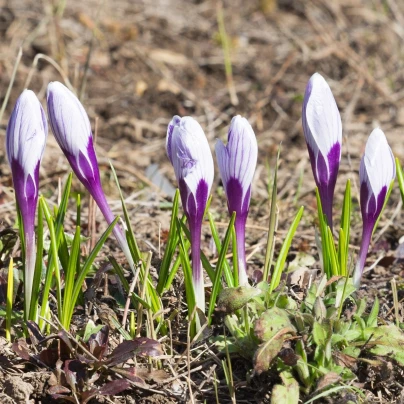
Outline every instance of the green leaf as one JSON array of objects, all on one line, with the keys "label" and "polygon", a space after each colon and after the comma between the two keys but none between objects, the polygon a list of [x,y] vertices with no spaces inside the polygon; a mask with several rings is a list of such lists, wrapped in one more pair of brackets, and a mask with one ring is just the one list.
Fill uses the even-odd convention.
[{"label": "green leaf", "polygon": [[402,331],[394,325],[383,325],[385,326],[374,327],[365,329],[364,334],[365,339],[368,340],[368,346],[373,346],[370,350],[373,354],[392,358],[397,361],[400,365],[404,365],[404,335]]},{"label": "green leaf", "polygon": [[69,313],[73,313],[75,307],[71,307],[72,305],[74,306],[76,302],[71,299],[73,291],[75,277],[78,270],[80,270],[80,262],[79,258],[80,248],[80,226],[77,225],[75,235],[73,241],[69,260],[68,265],[65,269],[65,284],[63,298],[63,317],[61,320],[63,326],[68,330],[70,323]]},{"label": "green leaf", "polygon": [[403,203],[404,203],[404,177],[402,168],[400,162],[398,158],[395,159],[396,165],[397,179],[398,181],[400,192]]},{"label": "green leaf", "polygon": [[168,237],[168,241],[163,257],[160,268],[158,284],[157,285],[157,291],[160,295],[164,292],[162,291],[167,289],[166,285],[168,279],[170,266],[173,260],[174,255],[176,248],[178,244],[178,237],[176,224],[176,220],[178,215],[179,197],[179,190],[177,189],[174,197],[171,215],[170,225]]},{"label": "green leaf", "polygon": [[289,229],[284,241],[280,252],[273,272],[271,281],[270,286],[270,294],[279,285],[281,277],[289,250],[295,233],[298,226],[300,222],[304,209],[303,205],[299,210],[296,216]]},{"label": "green leaf", "polygon": [[218,296],[217,301],[217,310],[227,313],[231,313],[242,308],[244,306],[253,298],[262,294],[261,290],[248,286],[240,286],[236,288],[226,288],[221,291]]},{"label": "green leaf", "polygon": [[331,264],[331,273],[334,277],[340,275],[340,270],[339,266],[337,253],[336,249],[332,232],[329,226],[327,226],[327,232],[328,240],[327,244],[328,246],[327,250],[329,255],[329,257]]},{"label": "green leaf", "polygon": [[[141,282],[146,283],[147,291],[146,296],[151,305],[153,309],[153,313],[157,313],[161,311],[161,302],[158,293],[156,289],[152,283],[150,273],[145,280],[145,266],[141,252],[137,244],[136,240],[131,223],[129,215],[121,189],[119,183],[117,175],[112,163],[110,163],[111,168],[120,196],[121,203],[124,215],[125,223],[127,229],[125,233],[131,255],[133,260],[136,264],[140,263],[141,267],[139,274]],[[157,316],[158,321],[162,320],[161,316]]]},{"label": "green leaf", "polygon": [[212,316],[216,302],[217,297],[220,290],[221,285],[222,271],[224,267],[224,263],[226,260],[226,254],[229,246],[232,230],[235,221],[236,215],[233,211],[229,225],[226,232],[225,236],[219,256],[216,268],[215,277],[213,283],[212,290],[209,303],[208,314],[207,318],[210,325],[212,318]]},{"label": "green leaf", "polygon": [[70,310],[68,314],[66,315],[69,320],[69,326],[72,317],[75,305],[85,279],[92,266],[95,259],[98,255],[106,240],[108,238],[119,219],[117,216],[111,223],[100,238],[91,252],[84,263],[80,271],[77,275],[77,278],[74,284],[73,293],[72,291]]},{"label": "green leaf", "polygon": [[375,297],[374,303],[371,311],[368,318],[366,323],[367,325],[367,327],[377,327],[377,322],[379,311],[379,301],[377,297]]},{"label": "green leaf", "polygon": [[348,254],[349,250],[350,228],[351,212],[352,208],[351,189],[351,184],[348,178],[346,185],[343,202],[342,212],[341,217],[339,245],[338,250],[340,270],[341,270],[341,275],[346,276],[348,275]]},{"label": "green leaf", "polygon": [[272,362],[276,357],[282,348],[285,338],[284,332],[285,331],[281,330],[270,339],[261,344],[258,348],[254,356],[253,363],[254,361],[254,371],[259,375],[270,368]]},{"label": "green leaf", "polygon": [[95,325],[95,323],[90,319],[88,319],[84,332],[83,339],[84,342],[88,342],[89,339],[92,334],[96,334],[102,327],[103,329],[103,324]]},{"label": "green leaf", "polygon": [[377,228],[380,218],[381,218],[390,196],[392,190],[394,185],[394,179],[393,179],[390,184],[388,189],[387,192],[382,209],[377,219],[373,228],[372,235],[373,238],[374,233]]},{"label": "green leaf", "polygon": [[266,250],[264,267],[263,274],[263,281],[267,282],[269,275],[270,269],[272,262],[274,253],[275,241],[275,231],[277,219],[277,178],[278,168],[280,153],[280,147],[279,147],[276,161],[275,165],[275,169],[273,182],[272,186],[271,199],[268,234]]},{"label": "green leaf", "polygon": [[[183,238],[181,229],[181,225],[179,220],[177,217],[177,225],[179,240],[179,248],[181,260],[182,267],[184,275],[186,297],[188,309],[189,318],[193,312],[196,305],[195,295],[192,276],[192,269],[187,252]],[[191,338],[193,338],[196,332],[196,328],[195,317],[190,325]],[[191,320],[191,318],[188,319]]]},{"label": "green leaf", "polygon": [[327,332],[324,325],[321,324],[317,322],[314,322],[312,334],[313,336],[314,341],[318,347],[319,346],[325,347],[327,340]]},{"label": "green leaf", "polygon": [[[211,230],[212,235],[218,254],[220,254],[222,250],[222,244],[221,244],[214,220],[212,215],[209,211],[208,214],[208,218]],[[235,283],[233,277],[232,272],[229,265],[227,260],[225,256],[223,263],[224,274],[228,287],[234,287]],[[226,252],[227,254],[227,250],[226,248]]]},{"label": "green leaf", "polygon": [[278,403],[287,404],[299,404],[299,385],[293,376],[291,372],[287,371],[284,371],[280,373],[281,380],[282,378],[283,385],[275,385],[272,391],[271,404],[280,404]]},{"label": "green leaf", "polygon": [[296,329],[292,324],[286,311],[276,307],[266,310],[255,323],[254,328],[255,335],[262,341],[266,341],[270,340],[277,334],[281,331],[284,331],[285,334],[296,334]]},{"label": "green leaf", "polygon": [[328,226],[327,221],[322,209],[321,200],[318,188],[317,186],[315,190],[316,195],[318,214],[319,225],[320,229],[321,241],[322,252],[323,266],[324,272],[329,280],[332,275],[331,270],[331,266],[330,255],[328,249],[328,240],[329,240],[327,228]]},{"label": "green leaf", "polygon": [[37,240],[37,246],[35,268],[33,283],[32,295],[30,309],[29,319],[38,322],[37,317],[38,306],[39,300],[40,286],[42,274],[43,262],[44,241],[43,218],[43,210],[38,208],[38,222],[36,234]]}]

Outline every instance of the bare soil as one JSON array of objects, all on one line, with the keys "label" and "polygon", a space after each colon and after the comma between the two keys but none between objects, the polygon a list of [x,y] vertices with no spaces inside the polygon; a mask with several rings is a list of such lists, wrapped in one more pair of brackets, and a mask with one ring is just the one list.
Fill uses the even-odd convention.
[{"label": "bare soil", "polygon": [[[152,251],[157,269],[169,225],[170,213],[163,203],[171,200],[172,190],[154,182],[150,172],[157,169],[175,186],[174,173],[165,154],[166,126],[173,115],[192,115],[200,122],[213,148],[216,137],[225,138],[231,118],[237,114],[247,117],[255,130],[259,146],[259,160],[253,186],[252,200],[247,232],[249,270],[251,275],[263,266],[268,218],[267,163],[272,168],[280,143],[278,244],[280,244],[299,206],[305,205],[305,213],[292,246],[290,261],[299,250],[311,253],[318,259],[314,238],[316,210],[313,179],[301,127],[301,107],[305,86],[311,74],[318,71],[328,80],[340,110],[343,122],[343,154],[336,192],[335,212],[339,212],[345,183],[349,177],[353,183],[354,213],[351,241],[353,252],[359,249],[361,225],[358,203],[358,168],[367,137],[375,126],[381,126],[395,154],[404,162],[402,135],[404,128],[404,4],[397,0],[341,0],[337,2],[322,0],[285,0],[223,1],[225,26],[230,40],[233,78],[239,104],[232,104],[227,87],[223,54],[217,24],[217,1],[145,0],[66,1],[64,12],[60,13],[61,1],[0,0],[0,104],[4,98],[20,46],[23,54],[0,128],[0,144],[4,144],[6,125],[16,99],[26,86],[35,91],[43,103],[48,82],[69,80],[80,95],[92,121],[97,123],[97,149],[104,189],[115,213],[121,214],[120,202],[109,167],[110,160],[116,168],[141,249]],[[189,381],[183,358],[173,359],[166,369],[169,381],[151,381],[148,388],[117,397],[101,398],[90,402],[141,403],[170,403],[190,401],[191,392],[196,401],[215,402],[212,378],[214,368],[221,383],[219,387],[220,403],[230,402],[220,363],[209,342],[205,342],[206,354],[200,359],[194,357]],[[367,263],[371,270],[366,273],[363,290],[370,295],[380,297],[383,316],[389,321],[393,319],[390,279],[394,276],[401,286],[404,272],[401,239],[404,233],[399,190],[395,187],[375,237]],[[20,359],[3,338],[0,343],[0,403],[52,402],[47,392],[50,371]],[[252,363],[235,356],[233,365],[238,402],[268,402],[272,386],[277,382],[271,374],[246,380]],[[52,203],[57,201],[59,179],[63,183],[69,172],[67,162],[50,133],[41,169],[40,190]],[[388,368],[380,380],[366,370],[362,381],[368,392],[368,402],[383,403],[403,402],[402,369]],[[16,242],[11,227],[15,224],[16,216],[10,171],[6,159],[4,147],[0,147],[0,199],[1,229]],[[212,206],[222,230],[227,222],[227,213],[218,175],[215,177]],[[184,309],[183,284],[180,276],[168,302],[170,309]],[[208,257],[214,259],[216,255],[207,224],[204,228],[203,248]],[[124,259],[112,239],[103,253]],[[179,353],[185,331],[179,319],[176,331]],[[96,236],[107,227],[98,214]],[[76,178],[73,189],[86,194]],[[83,218],[87,215],[88,197],[84,196]],[[0,264],[5,268],[9,255],[2,255]],[[57,65],[52,64],[39,54],[48,55]],[[350,397],[339,397],[336,402],[348,402]],[[13,252],[18,256],[18,243]],[[97,299],[104,294],[100,288]]]}]

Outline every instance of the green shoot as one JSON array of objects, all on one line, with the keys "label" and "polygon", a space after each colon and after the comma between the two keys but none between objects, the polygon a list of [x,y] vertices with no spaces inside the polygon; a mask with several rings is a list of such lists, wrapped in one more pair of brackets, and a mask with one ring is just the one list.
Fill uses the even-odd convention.
[{"label": "green shoot", "polygon": [[283,273],[285,263],[294,235],[299,224],[305,207],[302,206],[297,213],[289,229],[283,244],[280,252],[273,272],[269,291],[270,293],[278,287],[280,282],[282,271]]},{"label": "green shoot", "polygon": [[13,297],[13,289],[14,273],[13,258],[10,258],[10,261],[8,271],[7,287],[6,310],[6,328],[5,330],[6,334],[6,338],[10,343],[11,341],[11,321],[12,317]]}]

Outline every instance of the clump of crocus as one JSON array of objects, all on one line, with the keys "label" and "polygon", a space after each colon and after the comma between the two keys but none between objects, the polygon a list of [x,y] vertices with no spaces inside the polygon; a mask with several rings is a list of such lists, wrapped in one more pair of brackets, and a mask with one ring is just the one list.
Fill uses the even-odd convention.
[{"label": "clump of crocus", "polygon": [[35,243],[35,216],[38,200],[39,178],[39,169],[47,138],[48,128],[46,117],[42,107],[34,92],[25,89],[17,101],[8,124],[6,134],[6,146],[8,159],[11,167],[13,182],[15,190],[16,199],[21,215],[25,244],[24,292],[25,306],[25,318],[29,316],[35,267],[36,252]]},{"label": "clump of crocus", "polygon": [[323,77],[316,72],[310,79],[307,85],[304,98],[302,113],[302,121],[304,134],[307,145],[313,173],[320,197],[323,211],[327,218],[328,224],[332,230],[332,208],[334,191],[341,157],[342,127],[341,120],[337,105],[329,86]]},{"label": "clump of crocus", "polygon": [[187,217],[190,230],[191,240],[192,267],[193,275],[193,282],[197,307],[204,311],[205,307],[204,280],[200,257],[201,234],[202,222],[207,201],[210,193],[214,175],[213,159],[207,139],[201,127],[197,121],[190,117],[182,117],[174,116],[168,126],[166,144],[167,154],[173,166],[178,183],[183,207]]},{"label": "clump of crocus", "polygon": [[[109,225],[115,218],[108,204],[101,185],[99,168],[93,143],[93,137],[90,122],[87,114],[84,108],[76,96],[67,88],[62,84],[58,82],[51,82],[47,88],[47,103],[49,119],[51,128],[58,143],[68,160],[73,171],[89,192],[95,201]],[[116,225],[113,230],[114,234],[122,249],[133,271],[134,269],[134,263],[123,231],[119,225]]]},{"label": "clump of crocus", "polygon": [[251,193],[251,185],[255,170],[257,161],[258,149],[256,138],[253,130],[247,119],[237,116],[232,119],[228,134],[228,143],[226,147],[219,139],[216,145],[216,154],[224,189],[226,193],[229,215],[236,211],[235,227],[237,246],[239,285],[248,285],[248,279],[246,267],[245,246],[245,227],[249,209]]},{"label": "clump of crocus", "polygon": [[373,231],[378,218],[383,208],[388,190],[395,177],[396,170],[394,157],[386,138],[382,130],[376,127],[372,132],[368,139],[363,157],[360,164],[360,201],[363,224],[362,239],[358,260],[354,272],[354,286],[359,287],[361,278],[365,264],[367,254]]}]

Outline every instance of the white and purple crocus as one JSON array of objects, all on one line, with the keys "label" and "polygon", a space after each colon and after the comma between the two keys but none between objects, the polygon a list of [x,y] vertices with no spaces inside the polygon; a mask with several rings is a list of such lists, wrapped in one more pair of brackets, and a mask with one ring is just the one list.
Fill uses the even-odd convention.
[{"label": "white and purple crocus", "polygon": [[38,201],[39,173],[40,164],[44,150],[48,133],[48,126],[44,111],[34,92],[26,89],[18,98],[7,127],[6,136],[6,146],[8,159],[10,164],[17,203],[21,214],[25,243],[24,291],[25,301],[25,318],[29,319],[36,256],[35,239],[35,215]]},{"label": "white and purple crocus", "polygon": [[323,212],[327,219],[328,224],[332,230],[332,208],[334,191],[341,157],[342,129],[341,119],[336,102],[329,86],[323,77],[316,72],[310,79],[307,85],[304,97],[302,116],[302,123],[314,177],[320,196]]},{"label": "white and purple crocus", "polygon": [[383,208],[388,190],[395,177],[396,170],[394,157],[386,138],[382,130],[376,127],[372,132],[368,139],[366,146],[364,155],[361,160],[359,176],[360,178],[360,201],[363,224],[362,239],[358,260],[354,272],[354,286],[359,287],[373,230],[379,216]]},{"label": "white and purple crocus", "polygon": [[207,139],[201,127],[197,121],[190,117],[184,117],[174,116],[168,126],[166,144],[167,154],[174,169],[180,192],[183,208],[186,214],[190,230],[193,280],[196,303],[197,307],[204,311],[205,307],[204,278],[200,258],[200,252],[202,221],[208,198],[210,193],[214,175],[214,170],[213,159]]},{"label": "white and purple crocus", "polygon": [[255,171],[257,162],[258,148],[256,138],[253,130],[247,119],[237,116],[232,119],[228,134],[228,142],[226,147],[221,140],[217,141],[215,149],[220,173],[224,189],[226,194],[229,214],[236,212],[235,227],[237,247],[238,271],[239,285],[248,285],[248,281],[245,251],[245,232],[246,222],[249,210],[251,194],[251,185]]},{"label": "white and purple crocus", "polygon": [[[67,158],[74,173],[86,188],[94,199],[109,225],[115,218],[109,206],[102,188],[99,169],[93,142],[93,138],[89,118],[84,108],[76,96],[67,88],[62,84],[58,82],[50,82],[47,88],[47,103],[50,125],[57,141],[63,152]],[[122,249],[133,271],[135,270],[133,260],[123,231],[119,225],[116,225],[113,230],[114,234]]]}]

